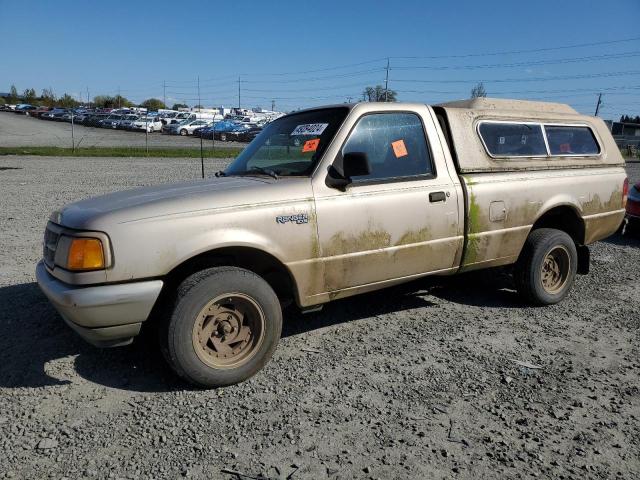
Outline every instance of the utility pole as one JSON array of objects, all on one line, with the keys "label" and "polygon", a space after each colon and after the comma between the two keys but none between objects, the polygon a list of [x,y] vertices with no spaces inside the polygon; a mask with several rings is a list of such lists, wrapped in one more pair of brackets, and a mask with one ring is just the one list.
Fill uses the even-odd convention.
[{"label": "utility pole", "polygon": [[163,102],[166,109],[166,82],[167,81],[163,80]]},{"label": "utility pole", "polygon": [[238,79],[238,109],[242,108],[241,107],[241,78],[239,74]]},{"label": "utility pole", "polygon": [[275,101],[276,100],[272,99],[271,104],[271,110],[272,112],[275,111]]},{"label": "utility pole", "polygon": [[87,102],[88,106],[91,106],[89,92],[89,88],[88,86],[86,87],[87,93]]},{"label": "utility pole", "polygon": [[75,148],[74,129],[74,111],[75,110],[71,109],[71,127],[72,147],[72,153],[75,153]]},{"label": "utility pole", "polygon": [[120,88],[118,85],[118,107],[120,110],[121,106],[121,101]]},{"label": "utility pole", "polygon": [[200,88],[199,75],[197,78],[198,100],[198,112],[202,111],[201,110],[201,101],[200,92]]},{"label": "utility pole", "polygon": [[602,93],[599,93],[595,113],[595,114],[593,115],[598,116],[599,109],[602,103],[601,99],[602,95]]},{"label": "utility pole", "polygon": [[389,57],[387,57],[386,71],[385,86],[385,102],[389,101],[388,100],[388,89],[389,69]]}]

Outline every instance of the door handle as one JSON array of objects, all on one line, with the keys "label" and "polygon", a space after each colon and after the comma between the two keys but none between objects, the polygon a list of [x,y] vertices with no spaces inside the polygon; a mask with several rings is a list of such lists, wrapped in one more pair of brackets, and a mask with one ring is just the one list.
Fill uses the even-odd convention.
[{"label": "door handle", "polygon": [[432,203],[439,202],[443,202],[446,200],[446,196],[445,192],[441,191],[437,192],[433,192],[429,193],[429,201]]}]

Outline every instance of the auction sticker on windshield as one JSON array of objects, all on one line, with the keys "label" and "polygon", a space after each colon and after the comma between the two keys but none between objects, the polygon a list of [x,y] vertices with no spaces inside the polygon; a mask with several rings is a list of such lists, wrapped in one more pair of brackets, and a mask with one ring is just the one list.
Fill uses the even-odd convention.
[{"label": "auction sticker on windshield", "polygon": [[291,135],[310,135],[317,136],[321,135],[326,128],[330,124],[326,123],[317,123],[313,124],[304,124],[296,126]]},{"label": "auction sticker on windshield", "polygon": [[320,142],[320,138],[315,138],[317,139],[307,140],[304,144],[302,150],[303,153],[310,152],[315,152],[317,149]]}]

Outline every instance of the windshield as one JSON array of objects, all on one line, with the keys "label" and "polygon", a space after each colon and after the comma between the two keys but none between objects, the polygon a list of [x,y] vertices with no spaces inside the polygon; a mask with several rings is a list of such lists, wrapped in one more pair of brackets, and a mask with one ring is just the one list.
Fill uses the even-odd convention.
[{"label": "windshield", "polygon": [[264,129],[224,172],[228,175],[240,175],[248,173],[253,173],[257,170],[267,169],[280,176],[309,176],[348,113],[348,108],[330,108],[288,115],[280,118],[267,125]]}]

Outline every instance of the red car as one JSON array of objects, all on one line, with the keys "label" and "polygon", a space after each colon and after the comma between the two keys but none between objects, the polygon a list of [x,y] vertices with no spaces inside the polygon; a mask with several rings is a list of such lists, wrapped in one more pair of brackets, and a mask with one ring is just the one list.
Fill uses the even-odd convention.
[{"label": "red car", "polygon": [[37,109],[31,110],[27,112],[26,113],[27,116],[31,116],[37,118],[38,118],[44,113],[48,112],[54,108],[51,107],[38,107]]},{"label": "red car", "polygon": [[627,229],[632,228],[637,231],[640,230],[640,182],[639,182],[629,189],[627,198],[626,211]]}]

